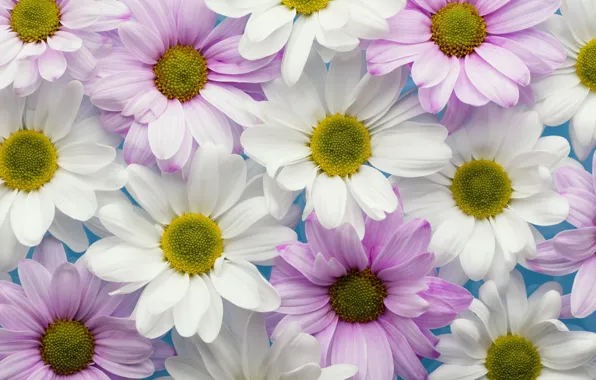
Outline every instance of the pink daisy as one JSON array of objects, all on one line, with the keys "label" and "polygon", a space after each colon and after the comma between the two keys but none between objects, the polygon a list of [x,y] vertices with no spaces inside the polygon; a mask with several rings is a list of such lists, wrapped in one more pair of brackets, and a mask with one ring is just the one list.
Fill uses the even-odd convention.
[{"label": "pink daisy", "polygon": [[328,231],[313,217],[306,222],[307,244],[293,243],[277,247],[281,255],[272,271],[271,282],[282,297],[281,305],[275,314],[269,315],[269,327],[274,337],[289,324],[297,322],[303,330],[317,338],[321,347],[321,365],[326,366],[343,363],[355,364],[359,369],[356,380],[371,380],[392,379],[396,374],[407,380],[427,379],[427,372],[417,357],[437,358],[438,354],[434,347],[437,341],[429,329],[440,328],[452,322],[458,313],[468,308],[473,298],[464,288],[430,275],[433,267],[434,255],[427,251],[431,235],[430,224],[419,218],[404,224],[401,208],[381,222],[366,218],[366,234],[361,242],[353,227],[347,224]]},{"label": "pink daisy", "polygon": [[[279,76],[282,53],[276,54],[254,61],[245,60],[238,54],[238,46],[247,18],[225,20],[213,28],[217,15],[205,7],[203,0],[125,0],[132,12],[133,20],[122,24],[118,30],[120,42],[115,44],[111,54],[101,62],[100,79],[91,86],[91,101],[102,110],[118,113],[133,120],[126,132],[125,158],[129,163],[150,164],[153,158],[163,161],[161,166],[164,171],[171,172],[179,170],[189,160],[194,145],[220,144],[232,152],[239,129],[236,125],[249,126],[259,122],[254,112],[255,97],[262,93],[261,84]],[[113,119],[117,124],[125,121]]]},{"label": "pink daisy", "polygon": [[110,39],[99,32],[116,28],[118,24],[130,17],[129,9],[119,1],[111,0],[102,1],[92,0],[0,0],[0,7],[0,74],[0,90],[13,83],[15,92],[20,96],[26,96],[36,91],[44,80],[52,82],[62,77],[65,73],[74,79],[85,81],[90,79],[96,67],[97,59],[109,49]]},{"label": "pink daisy", "polygon": [[538,30],[534,27],[551,17],[559,7],[560,0],[408,0],[407,8],[389,20],[391,29],[389,35],[371,44],[367,52],[368,70],[373,75],[383,75],[403,65],[412,64],[412,78],[419,87],[420,102],[428,112],[436,113],[442,110],[448,102],[453,116],[472,106],[482,106],[492,101],[503,107],[514,107],[526,93],[524,87],[528,86],[532,75],[549,73],[562,64],[565,58],[565,53],[560,43],[547,33]]}]

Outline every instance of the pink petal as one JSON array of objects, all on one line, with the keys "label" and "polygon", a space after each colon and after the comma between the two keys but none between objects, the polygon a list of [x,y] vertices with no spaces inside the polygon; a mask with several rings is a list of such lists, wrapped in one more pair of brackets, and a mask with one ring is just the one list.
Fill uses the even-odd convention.
[{"label": "pink petal", "polygon": [[52,278],[49,290],[51,300],[54,311],[56,317],[61,319],[70,320],[75,316],[80,304],[81,298],[81,280],[75,265],[66,262],[56,269]]},{"label": "pink petal", "polygon": [[154,73],[150,70],[140,70],[138,71],[126,71],[104,77],[97,81],[94,85],[90,95],[92,104],[106,111],[122,111],[130,100],[140,93],[143,93],[150,89],[154,88]]},{"label": "pink petal", "polygon": [[460,312],[468,309],[474,298],[469,291],[462,287],[437,277],[427,276],[425,279],[426,284],[428,285],[428,289],[422,293],[427,295],[431,295],[441,299],[449,304],[455,311]]},{"label": "pink petal", "polygon": [[499,72],[491,66],[477,54],[471,54],[465,57],[465,67],[468,77],[473,85],[485,96],[492,101],[503,107],[511,107],[517,104],[519,97],[519,91],[516,83]]},{"label": "pink petal", "polygon": [[438,297],[424,294],[423,297],[428,301],[430,306],[425,313],[414,320],[417,325],[423,328],[435,329],[449,325],[456,317],[458,313],[449,304]]},{"label": "pink petal", "polygon": [[113,112],[103,111],[100,116],[100,123],[102,127],[107,131],[113,133],[126,133],[129,129],[131,125],[134,121],[134,119],[129,117],[123,117],[120,112]]},{"label": "pink petal", "polygon": [[585,227],[579,229],[563,231],[557,234],[553,240],[554,249],[562,256],[574,261],[580,261],[590,258],[596,251],[596,227]]},{"label": "pink petal", "polygon": [[71,76],[75,79],[83,81],[89,80],[96,67],[97,63],[96,59],[87,48],[83,46],[83,47],[75,52],[69,53],[64,53],[68,66],[68,71]]},{"label": "pink petal", "polygon": [[427,88],[432,87],[437,85],[444,81],[449,73],[450,69],[450,62],[451,58],[447,57],[436,45],[423,52],[414,62],[412,69],[412,78],[418,87]]},{"label": "pink petal", "polygon": [[48,38],[47,43],[50,48],[54,50],[65,52],[73,52],[79,50],[83,45],[82,39],[75,35],[71,33],[63,31],[57,31],[52,37]]},{"label": "pink petal", "polygon": [[583,263],[574,280],[571,296],[571,313],[577,318],[584,318],[592,314],[596,309],[596,256],[595,256]]},{"label": "pink petal", "polygon": [[183,104],[184,111],[187,122],[187,127],[199,146],[218,145],[222,146],[226,151],[231,152],[234,144],[234,138],[228,118],[221,112],[201,97],[199,96]]},{"label": "pink petal", "polygon": [[62,52],[50,49],[47,49],[43,55],[38,59],[39,73],[44,80],[50,81],[54,81],[58,79],[63,75],[66,70],[67,66],[67,62]]},{"label": "pink petal", "polygon": [[[49,290],[51,281],[51,273],[42,265],[36,261],[32,260],[25,260],[19,265],[18,269],[19,277],[26,295],[29,300],[37,310],[39,319],[48,324],[53,321],[53,315],[52,304],[50,300]],[[59,262],[59,259],[54,260]],[[65,259],[63,263],[67,261]]]},{"label": "pink petal", "polygon": [[484,17],[486,24],[488,33],[493,34],[502,34],[515,32],[535,26],[545,21],[555,13],[560,5],[560,0],[511,0],[510,2],[493,13],[489,14]]},{"label": "pink petal", "polygon": [[557,276],[565,275],[577,271],[580,266],[581,266],[582,262],[572,261],[560,255],[554,248],[552,241],[553,240],[540,243],[537,246],[537,253],[535,258],[527,261],[528,267],[537,272]]},{"label": "pink petal", "polygon": [[445,0],[414,0],[414,2],[424,9],[432,13],[436,13],[447,5],[447,1]]},{"label": "pink petal", "polygon": [[177,39],[176,21],[175,20],[172,7],[167,4],[165,0],[157,0],[153,1],[141,0],[127,0],[123,2],[128,6],[137,22],[145,26],[152,31],[154,31],[156,36],[162,41],[165,47],[176,45]]},{"label": "pink petal", "polygon": [[384,304],[388,310],[402,317],[411,318],[419,317],[428,310],[429,306],[428,302],[416,294],[389,294],[384,300]]},{"label": "pink petal", "polygon": [[504,75],[513,80],[522,86],[527,86],[530,81],[530,71],[521,59],[514,54],[507,50],[491,43],[486,42],[475,49],[476,53],[482,57],[487,62]]},{"label": "pink petal", "polygon": [[35,349],[22,351],[15,353],[0,361],[0,372],[5,379],[13,379],[26,378],[45,365],[41,359],[40,353],[38,348]]},{"label": "pink petal", "polygon": [[391,41],[408,44],[428,41],[432,38],[431,27],[431,20],[427,15],[415,10],[403,10],[395,16],[389,19],[390,31],[388,35],[384,38]]},{"label": "pink petal", "polygon": [[394,377],[394,365],[392,352],[384,330],[380,326],[378,323],[372,322],[373,323],[362,324],[361,327],[366,341],[367,359],[367,377],[370,379],[390,379]]},{"label": "pink petal", "polygon": [[382,280],[388,282],[409,279],[417,279],[426,275],[431,270],[434,259],[434,255],[431,253],[424,253],[417,256],[412,257],[398,265],[383,270],[378,273],[377,277]]},{"label": "pink petal", "polygon": [[[447,104],[446,110],[441,120],[441,124],[445,126],[448,130],[450,135],[463,126],[464,123],[468,118],[472,110],[472,108],[469,104],[465,103],[458,98],[457,93],[453,93]],[[461,77],[462,73],[460,71],[460,77],[458,77],[458,82]],[[461,65],[462,69],[465,65]],[[457,81],[455,89],[457,89]],[[481,93],[482,98],[485,98]],[[487,102],[489,101],[487,98]]]},{"label": "pink petal", "polygon": [[160,56],[165,51],[165,47],[163,43],[155,33],[146,26],[136,22],[127,22],[119,27],[119,35],[124,46],[142,62],[151,65],[155,64]]},{"label": "pink petal", "polygon": [[565,166],[556,170],[554,177],[554,181],[557,191],[561,192],[566,190],[569,188],[578,188],[594,194],[594,187],[591,174],[584,169],[570,166]]},{"label": "pink petal", "polygon": [[147,166],[152,165],[155,161],[155,157],[152,152],[149,144],[148,133],[148,126],[137,122],[133,122],[126,136],[123,147],[123,151],[124,159],[127,164],[137,164]]},{"label": "pink petal", "polygon": [[481,93],[478,90],[470,81],[466,72],[465,71],[465,66],[464,61],[462,58],[460,61],[460,74],[456,82],[454,89],[456,95],[458,99],[462,101],[463,103],[475,106],[482,106],[487,104],[490,100]]},{"label": "pink petal", "polygon": [[61,242],[52,236],[48,236],[43,239],[41,244],[35,248],[32,259],[42,264],[50,273],[53,273],[59,266],[67,261],[65,250]]},{"label": "pink petal", "polygon": [[182,142],[178,151],[171,158],[164,160],[157,159],[158,166],[162,172],[167,173],[171,173],[179,171],[188,161],[191,156],[192,145],[193,143],[193,139],[188,128],[184,128],[184,136]]},{"label": "pink petal", "polygon": [[160,91],[155,88],[152,88],[148,90],[141,92],[134,96],[126,105],[122,111],[122,116],[133,116],[140,123],[146,124],[154,121],[163,114],[168,104],[168,100]]},{"label": "pink petal", "polygon": [[506,4],[512,0],[472,0],[468,2],[475,6],[481,16],[484,16],[488,14],[493,12],[502,7]]},{"label": "pink petal", "polygon": [[444,81],[434,87],[426,88],[419,88],[419,97],[421,104],[426,111],[432,113],[438,113],[444,108],[452,94],[458,77],[460,72],[460,67],[459,60],[454,55],[450,59],[450,65],[449,72]]},{"label": "pink petal", "polygon": [[394,321],[389,321],[382,317],[381,322],[384,330],[386,331],[388,340],[394,359],[394,367],[397,375],[405,379],[427,379],[428,375],[426,370],[412,349],[406,338],[402,334],[394,323]]},{"label": "pink petal", "polygon": [[151,149],[158,159],[169,159],[177,153],[182,143],[185,131],[185,123],[184,112],[181,103],[176,99],[168,101],[167,107],[164,113],[156,120],[149,124],[148,136]]},{"label": "pink petal", "polygon": [[15,78],[14,77],[13,87],[15,94],[21,97],[27,96],[35,92],[42,84],[42,79],[40,75],[37,60],[28,60],[26,59],[18,61],[18,67],[19,71]]},{"label": "pink petal", "polygon": [[594,194],[579,188],[568,188],[560,193],[566,198],[569,203],[569,213],[566,219],[568,222],[579,228],[593,226],[596,220],[596,197]]},{"label": "pink petal", "polygon": [[253,106],[254,102],[250,96],[244,92],[231,85],[219,83],[209,83],[209,81],[201,91],[201,94],[204,99],[231,119],[242,126],[251,126],[258,123],[258,119],[250,110],[250,106]]},{"label": "pink petal", "polygon": [[427,42],[416,44],[401,44],[390,41],[381,40],[377,40],[370,45],[366,52],[368,65],[368,71],[373,75],[383,75],[392,71],[396,68],[415,61],[419,56],[427,50],[435,46],[434,42]]},{"label": "pink petal", "polygon": [[380,317],[379,321],[386,331],[396,329],[406,340],[415,354],[423,357],[432,358],[436,358],[439,356],[439,352],[435,350],[434,344],[427,338],[422,330],[410,319],[401,317],[392,313],[387,313]]},{"label": "pink petal", "polygon": [[367,380],[367,363],[368,361],[366,340],[360,324],[355,324],[339,322],[337,326],[331,348],[330,357],[331,364],[351,364],[355,365],[359,368],[359,372],[352,378],[355,380]]},{"label": "pink petal", "polygon": [[202,42],[213,28],[216,22],[217,14],[206,7],[204,1],[188,0],[182,0],[177,13],[177,26],[178,42],[183,45],[188,45],[193,46],[198,42]]},{"label": "pink petal", "polygon": [[17,37],[16,33],[12,32],[10,38],[4,42],[0,43],[0,50],[2,53],[0,56],[0,66],[4,65],[11,61],[18,55],[22,48],[23,44],[21,40]]}]

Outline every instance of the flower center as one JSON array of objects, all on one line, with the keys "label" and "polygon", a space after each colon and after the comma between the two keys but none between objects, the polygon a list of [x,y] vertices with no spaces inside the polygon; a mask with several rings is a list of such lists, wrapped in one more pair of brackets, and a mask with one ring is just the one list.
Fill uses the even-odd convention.
[{"label": "flower center", "polygon": [[500,214],[504,208],[508,205],[512,193],[511,182],[508,175],[501,166],[493,161],[485,160],[477,160],[466,163],[457,169],[450,189],[457,205],[464,213],[482,219]]},{"label": "flower center", "polygon": [[208,72],[206,59],[201,54],[191,46],[183,46],[177,45],[168,49],[159,59],[153,67],[153,70],[156,76],[155,83],[159,91],[169,99],[177,99],[182,102],[186,102],[198,95],[207,82],[207,76]]},{"label": "flower center", "polygon": [[295,9],[298,14],[310,15],[323,9],[326,8],[330,0],[281,0],[282,4],[291,9]]},{"label": "flower center", "polygon": [[19,0],[11,11],[10,20],[10,25],[13,31],[16,33],[20,40],[26,43],[31,43],[45,41],[60,29],[60,9],[55,0]]},{"label": "flower center", "polygon": [[310,143],[310,147],[312,152],[312,159],[324,172],[330,176],[339,176],[344,177],[348,175],[356,173],[361,166],[366,162],[371,155],[371,140],[369,132],[364,125],[354,117],[338,114],[329,116],[322,120],[314,130]]},{"label": "flower center", "polygon": [[488,351],[486,359],[485,365],[488,370],[487,376],[489,380],[536,380],[541,372],[542,366],[540,356],[536,348],[526,339],[520,336],[514,335],[508,335],[497,338]]},{"label": "flower center", "polygon": [[164,252],[166,260],[170,263],[171,267],[181,272],[191,274],[200,274],[208,272],[212,269],[216,260],[220,257],[223,252],[223,242],[221,230],[215,222],[201,214],[189,213],[176,218],[166,227],[161,239],[161,247]]},{"label": "flower center", "polygon": [[385,285],[368,268],[363,271],[353,270],[346,275],[340,278],[330,287],[329,291],[331,306],[341,320],[352,323],[366,323],[374,321],[385,312],[384,299],[388,294]]},{"label": "flower center", "polygon": [[580,79],[581,83],[588,87],[592,91],[596,91],[596,39],[593,39],[582,48],[579,53],[576,63],[576,70],[577,74]]},{"label": "flower center", "polygon": [[9,188],[24,191],[28,191],[37,190],[52,179],[58,167],[57,163],[58,159],[56,149],[48,137],[39,132],[28,130],[19,130],[1,143],[0,144],[0,177]]},{"label": "flower center", "polygon": [[486,25],[484,20],[475,7],[468,3],[459,3],[453,2],[448,4],[431,17],[432,24],[431,29],[432,35],[432,39],[435,43],[445,55],[450,56],[463,57],[473,52],[475,48],[481,45],[484,41],[487,35]]},{"label": "flower center", "polygon": [[47,328],[41,339],[41,344],[40,348],[42,359],[45,363],[51,367],[56,374],[61,375],[72,375],[84,369],[93,362],[95,339],[86,326],[80,322],[76,321],[68,321],[58,320]]}]

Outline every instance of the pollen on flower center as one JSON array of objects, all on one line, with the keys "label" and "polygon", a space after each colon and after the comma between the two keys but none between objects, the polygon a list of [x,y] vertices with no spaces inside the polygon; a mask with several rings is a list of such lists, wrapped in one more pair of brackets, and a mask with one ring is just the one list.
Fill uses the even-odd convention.
[{"label": "pollen on flower center", "polygon": [[523,337],[515,335],[508,335],[497,338],[488,351],[486,358],[485,366],[488,370],[487,376],[489,380],[535,380],[539,377],[542,367],[540,355],[532,343]]},{"label": "pollen on flower center", "polygon": [[198,95],[207,82],[208,69],[206,60],[201,53],[191,46],[185,46],[177,45],[170,48],[161,56],[153,67],[155,78],[154,82],[160,92],[169,99],[177,99],[182,102],[188,101]]},{"label": "pollen on flower center", "polygon": [[511,183],[508,175],[501,166],[493,161],[485,160],[474,160],[459,167],[455,174],[452,184],[450,188],[457,206],[465,213],[475,217],[481,219],[500,214],[510,201],[512,192]]},{"label": "pollen on flower center", "polygon": [[445,55],[450,56],[463,57],[473,52],[475,48],[481,45],[484,41],[487,35],[486,25],[484,19],[473,5],[466,3],[451,2],[431,17],[432,27],[431,25],[432,39],[435,43]]},{"label": "pollen on flower center", "polygon": [[337,176],[344,177],[356,173],[361,166],[368,160],[371,155],[371,140],[370,135],[366,127],[354,117],[337,114],[328,116],[320,122],[314,131],[310,141],[310,146],[312,153],[312,159],[324,172],[330,176]]},{"label": "pollen on flower center", "polygon": [[93,362],[95,343],[94,337],[85,325],[77,321],[70,321],[58,320],[47,328],[41,339],[40,351],[42,359],[45,364],[49,365],[56,374],[61,375],[72,375],[84,369]]},{"label": "pollen on flower center", "polygon": [[323,9],[326,8],[330,0],[281,0],[282,4],[291,9],[295,9],[298,14],[310,15]]},{"label": "pollen on flower center", "polygon": [[60,28],[60,9],[55,0],[19,0],[10,13],[10,25],[21,41],[28,43],[41,42],[54,35]]},{"label": "pollen on flower center", "polygon": [[342,321],[353,323],[366,323],[374,321],[385,312],[384,300],[388,294],[385,285],[368,268],[363,271],[353,270],[346,275],[338,279],[329,289],[331,307],[337,314]]},{"label": "pollen on flower center", "polygon": [[596,92],[596,39],[594,39],[589,42],[580,50],[576,63],[576,70],[577,74],[580,79],[581,83],[583,84],[591,90]]},{"label": "pollen on flower center", "polygon": [[48,137],[40,132],[28,130],[19,130],[0,143],[0,177],[9,188],[24,191],[30,191],[37,190],[52,179],[58,167],[58,159],[56,149]]},{"label": "pollen on flower center", "polygon": [[220,257],[223,252],[223,242],[221,230],[217,224],[207,217],[201,214],[188,213],[174,219],[165,229],[161,239],[161,247],[170,266],[180,272],[191,274],[200,274],[209,272],[213,267],[216,260]]}]

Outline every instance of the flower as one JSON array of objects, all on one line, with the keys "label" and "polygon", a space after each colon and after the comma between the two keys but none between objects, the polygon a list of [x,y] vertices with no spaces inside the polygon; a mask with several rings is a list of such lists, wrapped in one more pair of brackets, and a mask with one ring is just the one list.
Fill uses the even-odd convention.
[{"label": "flower", "polygon": [[[166,0],[136,0],[128,2],[132,13],[132,20],[122,24],[118,29],[119,40],[109,55],[102,60],[98,79],[90,88],[91,101],[102,110],[120,113],[124,117],[130,117],[126,133],[125,156],[128,163],[150,164],[152,159],[168,161],[162,165],[166,172],[177,171],[189,160],[194,141],[199,145],[220,144],[232,153],[236,123],[245,126],[259,121],[252,112],[255,101],[250,95],[262,93],[260,84],[278,76],[281,56],[274,54],[256,61],[247,61],[238,55],[238,43],[247,19],[226,19],[213,29],[217,15],[207,9],[202,0],[183,0],[174,4]],[[136,149],[134,154],[128,150]]]},{"label": "flower", "polygon": [[396,179],[403,199],[404,210],[407,215],[427,218],[433,227],[432,250],[437,255],[436,266],[443,267],[441,277],[479,280],[487,277],[496,281],[500,286],[507,283],[507,275],[521,259],[534,257],[536,253],[536,239],[541,239],[540,233],[529,225],[549,226],[562,222],[568,214],[569,206],[567,200],[553,190],[551,174],[557,164],[566,158],[570,150],[567,140],[558,136],[540,137],[543,127],[536,112],[522,109],[504,109],[492,104],[483,107],[475,108],[471,117],[462,128],[449,137],[448,141],[454,152],[452,160],[438,174],[418,179]]},{"label": "flower", "polygon": [[404,224],[401,208],[381,222],[366,217],[366,234],[361,242],[352,226],[346,224],[328,231],[312,216],[306,223],[307,244],[291,243],[278,247],[281,257],[277,259],[270,280],[281,296],[281,307],[274,313],[269,315],[269,328],[275,338],[290,324],[298,323],[306,333],[311,334],[319,341],[321,348],[321,364],[325,366],[343,363],[353,364],[360,368],[355,380],[377,380],[394,378],[396,374],[405,379],[424,379],[428,375],[417,357],[435,358],[437,354],[434,348],[435,338],[429,329],[442,327],[450,323],[458,313],[468,308],[473,298],[466,289],[430,275],[433,266],[434,254],[427,252],[431,234],[430,224],[418,218]]},{"label": "flower", "polygon": [[0,6],[0,46],[3,53],[0,59],[0,90],[12,84],[15,92],[20,96],[28,96],[39,88],[43,80],[52,82],[62,77],[65,73],[71,78],[83,81],[90,79],[96,68],[97,60],[109,47],[110,39],[98,32],[114,29],[121,22],[131,17],[128,9],[123,3],[113,0],[80,0],[69,2],[58,0],[5,0]]},{"label": "flower", "polygon": [[596,144],[593,135],[595,130],[593,110],[596,104],[596,58],[596,31],[592,26],[596,21],[595,6],[591,0],[561,0],[561,15],[554,15],[545,25],[545,29],[556,37],[564,45],[566,56],[565,64],[551,74],[539,79],[533,83],[537,108],[543,122],[548,125],[556,126],[570,120],[570,135],[573,148],[580,160],[585,160]]},{"label": "flower", "polygon": [[[126,170],[116,161],[118,138],[105,133],[99,125],[99,118],[83,95],[83,88],[80,82],[74,81],[67,83],[44,83],[37,94],[26,98],[17,97],[10,89],[0,90],[0,112],[2,121],[0,125],[0,237],[0,270],[13,270],[18,260],[25,256],[27,248],[39,244],[48,229],[54,236],[72,243],[83,231],[81,223],[93,217],[97,208],[97,192],[115,191],[123,187],[127,180]],[[87,243],[72,245],[72,249],[85,250]]]},{"label": "flower", "polygon": [[229,328],[224,326],[218,338],[213,343],[205,343],[195,337],[186,340],[174,333],[173,340],[178,355],[167,359],[166,367],[173,379],[181,380],[186,379],[216,380],[225,379],[250,380],[278,380],[285,378],[320,380],[342,380],[350,378],[357,372],[357,367],[350,365],[336,365],[322,369],[319,364],[319,344],[315,338],[302,332],[298,325],[289,326],[270,347],[263,315],[258,313],[251,313],[247,316],[234,312],[241,315],[232,317],[234,324]]},{"label": "flower", "polygon": [[[593,176],[579,165],[581,167],[569,166],[561,167],[555,172],[554,181],[558,192],[569,202],[570,208],[569,214],[566,220],[578,229],[561,231],[551,240],[540,243],[537,247],[537,256],[532,260],[528,260],[527,267],[538,272],[556,276],[577,272],[573,284],[570,301],[571,313],[575,318],[583,318],[587,317],[596,311],[596,275],[596,257],[595,253],[596,239],[596,199]],[[593,163],[593,171],[596,166],[596,159]]]},{"label": "flower", "polygon": [[249,60],[257,60],[283,50],[282,77],[288,86],[296,85],[301,76],[313,46],[328,63],[336,52],[348,52],[354,50],[359,44],[361,39],[373,40],[385,36],[389,30],[387,19],[393,16],[403,8],[406,0],[383,1],[379,0],[368,1],[360,0],[288,0],[274,1],[260,0],[247,3],[230,0],[205,0],[207,6],[216,12],[229,17],[241,17],[250,15],[238,47],[241,55]]},{"label": "flower", "polygon": [[547,283],[538,288],[528,299],[523,278],[518,271],[513,271],[504,295],[500,295],[494,282],[490,281],[483,284],[479,291],[480,299],[474,299],[469,310],[451,324],[451,334],[442,335],[436,348],[441,354],[438,360],[446,363],[430,374],[430,380],[481,379],[523,379],[544,380],[570,378],[581,380],[591,379],[582,367],[588,363],[596,353],[596,334],[584,331],[569,331],[565,325],[557,319],[561,310],[561,285],[554,282]]},{"label": "flower", "polygon": [[82,265],[80,261],[75,264],[68,263],[61,243],[49,236],[36,249],[32,260],[24,260],[19,263],[18,272],[22,286],[0,281],[0,347],[0,372],[5,379],[23,380],[46,379],[73,379],[144,378],[153,374],[156,368],[151,359],[172,351],[163,342],[154,344],[136,331],[134,321],[127,319],[132,311],[131,301],[139,294],[109,296],[109,291],[117,288],[91,275]]},{"label": "flower", "polygon": [[267,261],[277,256],[276,245],[296,240],[296,233],[269,215],[263,197],[244,192],[247,181],[246,164],[241,156],[224,154],[217,150],[204,148],[198,150],[193,162],[188,183],[172,175],[159,176],[146,167],[135,165],[128,166],[129,180],[127,190],[144,211],[129,204],[115,203],[103,207],[97,212],[102,225],[115,236],[102,239],[92,245],[84,256],[89,270],[106,281],[126,283],[117,293],[125,293],[144,288],[136,308],[135,316],[137,329],[146,337],[155,338],[165,333],[174,326],[182,336],[189,337],[197,333],[206,341],[214,341],[220,330],[223,316],[222,297],[242,308],[259,311],[273,311],[279,306],[279,296],[275,290],[262,276],[253,264]]},{"label": "flower", "polygon": [[399,97],[408,76],[405,71],[397,70],[387,76],[375,77],[361,74],[361,53],[359,51],[335,57],[327,72],[322,62],[311,60],[305,74],[294,87],[288,87],[279,79],[263,85],[268,101],[260,103],[260,114],[265,124],[245,129],[241,141],[247,155],[266,167],[270,176],[275,178],[281,187],[289,191],[307,190],[304,218],[314,209],[320,222],[327,228],[334,228],[343,223],[351,223],[362,237],[365,232],[361,209],[372,219],[380,220],[396,209],[398,201],[388,181],[381,171],[409,177],[418,177],[436,173],[451,158],[451,151],[445,142],[448,131],[429,115],[425,115],[413,93]]},{"label": "flower", "polygon": [[412,78],[419,87],[419,99],[425,110],[436,114],[450,101],[449,107],[467,110],[467,105],[480,106],[493,102],[504,107],[514,107],[520,99],[520,91],[530,83],[531,75],[548,73],[563,63],[565,54],[561,45],[556,39],[534,27],[551,17],[559,6],[560,0],[505,0],[485,1],[409,0],[406,9],[389,20],[391,28],[389,35],[372,43],[367,52],[368,70],[372,75],[382,75],[404,65],[412,63]]}]

